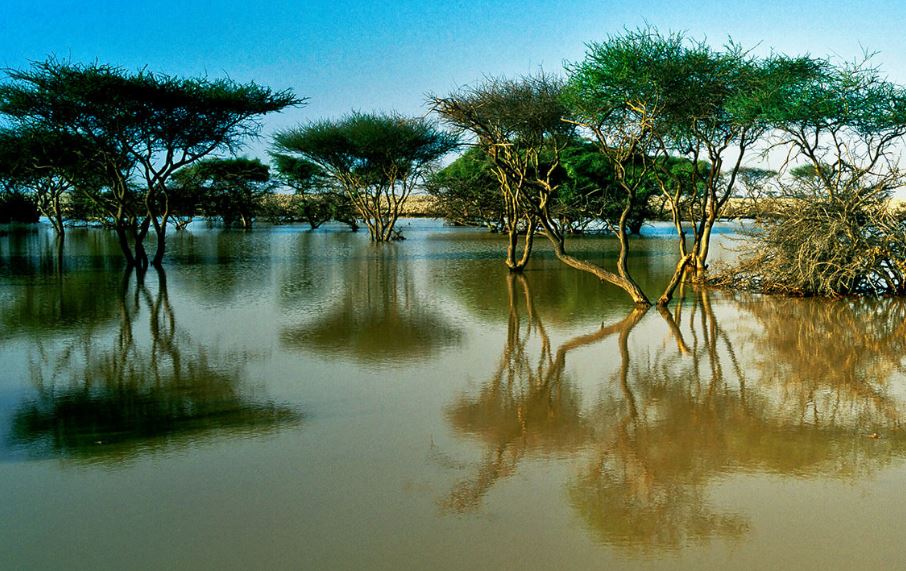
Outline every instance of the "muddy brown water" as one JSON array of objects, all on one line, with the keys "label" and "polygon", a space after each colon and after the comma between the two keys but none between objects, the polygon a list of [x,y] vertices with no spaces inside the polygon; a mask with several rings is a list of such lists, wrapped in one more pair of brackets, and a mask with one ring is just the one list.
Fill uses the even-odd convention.
[{"label": "muddy brown water", "polygon": [[[906,303],[901,300],[799,300],[684,289],[668,312],[634,312],[622,293],[559,264],[543,246],[523,277],[509,277],[501,261],[503,241],[482,231],[444,227],[438,220],[404,221],[405,242],[377,246],[341,228],[263,227],[248,233],[210,229],[199,223],[173,236],[165,274],[124,275],[114,240],[101,230],[70,230],[60,269],[49,228],[7,229],[0,245],[0,568],[294,568],[320,569],[685,568],[890,568],[906,566],[902,537],[906,518],[906,434],[901,427],[906,403]],[[632,267],[651,296],[670,275],[674,245],[655,227],[633,246]],[[590,237],[577,240],[573,250],[609,264],[615,255],[612,239]],[[718,240],[731,245],[733,226],[726,226]]]}]

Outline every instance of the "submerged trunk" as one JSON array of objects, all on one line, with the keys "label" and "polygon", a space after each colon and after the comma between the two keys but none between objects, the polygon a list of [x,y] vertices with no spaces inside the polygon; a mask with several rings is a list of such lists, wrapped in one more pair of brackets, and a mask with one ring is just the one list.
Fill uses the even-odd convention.
[{"label": "submerged trunk", "polygon": [[688,266],[693,259],[693,255],[682,255],[676,266],[675,270],[671,279],[664,291],[656,303],[660,307],[666,307],[670,302],[676,289],[683,279]]},{"label": "submerged trunk", "polygon": [[156,226],[155,231],[157,239],[155,254],[151,264],[157,268],[161,268],[163,259],[165,253],[166,235],[166,226]]},{"label": "submerged trunk", "polygon": [[126,229],[124,223],[118,223],[115,228],[119,245],[127,264],[127,267],[131,268],[136,266],[136,261],[129,243]]},{"label": "submerged trunk", "polygon": [[694,262],[694,273],[696,281],[704,281],[707,268],[707,259],[712,231],[713,226],[716,220],[716,216],[711,215],[706,219],[698,242],[693,250],[695,259]]},{"label": "submerged trunk", "polygon": [[519,237],[518,224],[508,225],[508,242],[506,258],[506,264],[510,272],[519,273],[523,271],[527,264],[531,254],[537,224],[536,220],[527,217],[524,244],[520,258],[517,260],[518,245]]},{"label": "submerged trunk", "polygon": [[625,270],[626,246],[621,243],[620,265],[622,274],[615,274],[593,263],[576,258],[567,253],[562,239],[553,229],[544,224],[544,233],[553,246],[555,254],[560,261],[573,268],[592,274],[602,281],[610,283],[624,290],[630,297],[635,304],[641,307],[648,307],[652,304],[645,294],[629,274]]}]

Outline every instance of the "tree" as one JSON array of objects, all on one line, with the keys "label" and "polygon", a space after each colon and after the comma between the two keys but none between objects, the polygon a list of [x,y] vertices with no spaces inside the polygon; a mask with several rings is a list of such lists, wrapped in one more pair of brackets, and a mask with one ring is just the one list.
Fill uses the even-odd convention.
[{"label": "tree", "polygon": [[263,200],[273,190],[270,182],[269,167],[257,159],[241,158],[209,158],[197,162],[174,173],[173,178],[177,192],[181,195],[186,206],[192,205],[188,197],[195,197],[195,203],[207,217],[219,216],[226,227],[232,226],[237,220],[243,228],[250,229]]},{"label": "tree", "polygon": [[[613,166],[591,141],[583,141],[563,149],[562,160],[569,181],[560,188],[557,198],[557,211],[562,225],[575,231],[580,231],[594,221],[603,221],[608,229],[615,228],[622,213],[624,198],[617,182]],[[660,193],[653,177],[638,188],[636,199],[626,220],[627,229],[633,234],[639,234],[644,223],[658,215],[653,200]]]},{"label": "tree", "polygon": [[499,182],[493,171],[493,166],[484,152],[479,147],[470,147],[466,152],[449,165],[431,176],[426,183],[426,192],[435,199],[437,212],[442,217],[456,224],[471,226],[485,226],[495,232],[502,231],[506,226],[504,204],[501,199]]},{"label": "tree", "polygon": [[272,158],[280,179],[285,185],[293,190],[297,199],[294,203],[297,211],[291,215],[294,219],[298,216],[309,224],[312,230],[330,220],[334,220],[347,224],[353,232],[358,230],[357,212],[350,198],[342,188],[317,165],[303,158],[273,152]]},{"label": "tree", "polygon": [[769,210],[774,210],[776,205],[764,203],[767,199],[777,199],[777,171],[754,167],[744,167],[739,169],[736,182],[737,186],[733,194],[743,201],[747,207],[748,214],[756,218],[760,218]]},{"label": "tree", "polygon": [[31,199],[20,191],[13,189],[5,188],[0,191],[0,224],[4,224],[12,222],[37,223],[39,219],[40,215],[37,207]]},{"label": "tree", "polygon": [[[428,98],[433,109],[443,120],[462,133],[469,133],[491,162],[504,208],[504,221],[508,238],[506,264],[510,271],[521,272],[528,262],[532,250],[535,231],[542,222],[539,217],[551,194],[550,184],[560,175],[559,153],[569,140],[572,128],[561,121],[563,114],[559,99],[561,80],[542,74],[517,80],[491,78],[476,86],[462,89],[445,97],[433,95]],[[537,189],[541,194],[543,203],[532,204],[529,195]],[[526,236],[520,256],[518,242],[521,232]]]},{"label": "tree", "polygon": [[[732,194],[744,159],[764,138],[771,126],[765,111],[783,87],[809,71],[808,59],[777,56],[759,60],[731,41],[720,51],[676,33],[664,35],[650,27],[608,38],[605,42],[590,44],[585,60],[569,66],[570,80],[567,93],[578,123],[593,133],[603,153],[616,164],[646,163],[643,168],[655,176],[676,227],[679,258],[673,277],[658,302],[665,305],[689,267],[698,281],[705,277],[712,230]],[[692,245],[687,246],[685,223],[691,223]],[[686,159],[685,167],[673,159]]]},{"label": "tree", "polygon": [[323,176],[329,177],[345,192],[368,228],[372,241],[389,241],[400,237],[393,227],[401,214],[402,206],[417,184],[423,181],[436,161],[457,147],[456,138],[440,130],[429,120],[422,118],[408,118],[395,114],[376,114],[354,113],[336,121],[323,120],[278,133],[275,138],[275,149],[277,153],[304,159],[319,168]]},{"label": "tree", "polygon": [[7,129],[0,131],[0,175],[9,183],[30,195],[39,212],[49,220],[57,235],[62,239],[64,235],[64,209],[67,198],[76,188],[88,188],[100,184],[99,180],[103,173],[99,171],[97,164],[83,160],[87,142],[79,137],[45,129],[24,127],[19,129]]},{"label": "tree", "polygon": [[839,296],[853,294],[906,294],[906,228],[889,207],[889,195],[906,181],[898,163],[899,149],[906,136],[906,89],[885,80],[867,60],[837,65],[827,59],[792,62],[807,69],[794,80],[779,85],[774,97],[766,102],[765,114],[774,128],[774,143],[788,148],[788,164],[799,160],[802,164],[790,170],[791,182],[782,185],[788,197],[780,217],[765,222],[765,231],[754,234],[747,242],[740,264],[717,278],[717,283],[766,291],[802,295]]},{"label": "tree", "polygon": [[[8,71],[9,81],[0,87],[0,110],[18,124],[39,126],[85,138],[93,144],[92,156],[83,158],[103,162],[107,176],[107,193],[96,200],[105,207],[117,230],[124,255],[130,265],[145,266],[148,260],[142,243],[151,225],[158,236],[156,250],[151,263],[159,267],[165,252],[166,226],[172,214],[169,207],[167,183],[174,172],[218,150],[233,150],[242,140],[258,133],[260,115],[303,103],[289,91],[274,91],[254,83],[240,84],[228,79],[178,78],[142,70],[131,74],[122,68],[99,64],[84,65],[64,63],[52,59],[32,65],[30,69]],[[128,233],[133,241],[131,250],[128,244]]]}]

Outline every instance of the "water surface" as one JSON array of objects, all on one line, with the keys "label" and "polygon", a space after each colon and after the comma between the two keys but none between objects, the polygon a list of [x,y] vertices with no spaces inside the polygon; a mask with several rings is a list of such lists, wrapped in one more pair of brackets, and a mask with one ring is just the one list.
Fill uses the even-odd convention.
[{"label": "water surface", "polygon": [[[896,567],[906,565],[900,537],[906,510],[906,437],[901,428],[906,392],[906,304],[900,300],[830,302],[727,294],[685,287],[669,311],[636,312],[619,291],[559,264],[543,245],[524,276],[509,276],[502,265],[502,240],[479,230],[453,229],[434,221],[411,221],[402,243],[378,245],[338,227],[309,232],[300,227],[264,227],[248,233],[193,227],[173,236],[165,273],[124,274],[114,240],[101,230],[72,229],[60,269],[49,228],[4,229],[0,238],[0,555],[8,568],[388,568],[785,568]],[[651,228],[634,247],[631,263],[646,290],[653,294],[670,275],[674,244]],[[607,265],[616,257],[612,239],[580,238],[572,249]]]}]

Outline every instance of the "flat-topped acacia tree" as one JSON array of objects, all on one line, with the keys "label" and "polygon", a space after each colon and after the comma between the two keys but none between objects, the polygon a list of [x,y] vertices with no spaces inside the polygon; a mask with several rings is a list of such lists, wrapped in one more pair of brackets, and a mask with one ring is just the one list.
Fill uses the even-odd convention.
[{"label": "flat-topped acacia tree", "polygon": [[238,222],[243,229],[251,229],[254,219],[265,197],[271,193],[272,189],[269,166],[256,159],[240,157],[238,158],[206,158],[176,172],[173,177],[174,186],[171,190],[181,194],[183,205],[194,211],[194,207],[200,207],[209,218],[219,216],[227,228]]},{"label": "flat-topped acacia tree", "polygon": [[382,242],[400,238],[399,233],[394,228],[406,200],[417,185],[422,181],[439,159],[458,146],[456,137],[437,128],[433,122],[424,118],[408,118],[396,114],[354,113],[339,120],[322,120],[278,133],[275,138],[275,153],[303,158],[319,167],[321,175],[329,177],[346,193],[366,225],[373,241]]},{"label": "flat-topped acacia tree", "polygon": [[[105,194],[95,201],[104,207],[119,235],[124,254],[128,264],[143,267],[149,263],[142,244],[150,226],[157,235],[156,251],[150,263],[159,267],[164,256],[167,223],[171,215],[166,184],[175,170],[191,164],[216,151],[233,151],[244,139],[257,135],[262,115],[304,102],[289,91],[276,91],[253,83],[241,84],[228,79],[180,78],[143,70],[131,72],[119,67],[100,64],[69,64],[52,59],[34,64],[29,69],[8,71],[8,80],[0,86],[0,110],[16,124],[37,126],[82,137],[94,143],[95,155],[89,159],[103,162],[109,175]],[[141,196],[137,206],[131,196],[136,190]],[[127,236],[133,243],[130,251]]]},{"label": "flat-topped acacia tree", "polygon": [[347,224],[353,232],[358,231],[359,227],[356,210],[349,197],[342,188],[317,165],[301,157],[277,153],[271,153],[272,163],[276,170],[276,179],[286,187],[294,191],[297,201],[296,211],[310,226],[313,231],[323,223],[333,220]]},{"label": "flat-topped acacia tree", "polygon": [[103,174],[93,162],[82,160],[85,140],[67,134],[45,129],[24,127],[0,129],[0,179],[26,192],[32,199],[41,214],[49,220],[58,238],[62,242],[65,234],[64,219],[64,197],[78,188],[91,188]]}]

